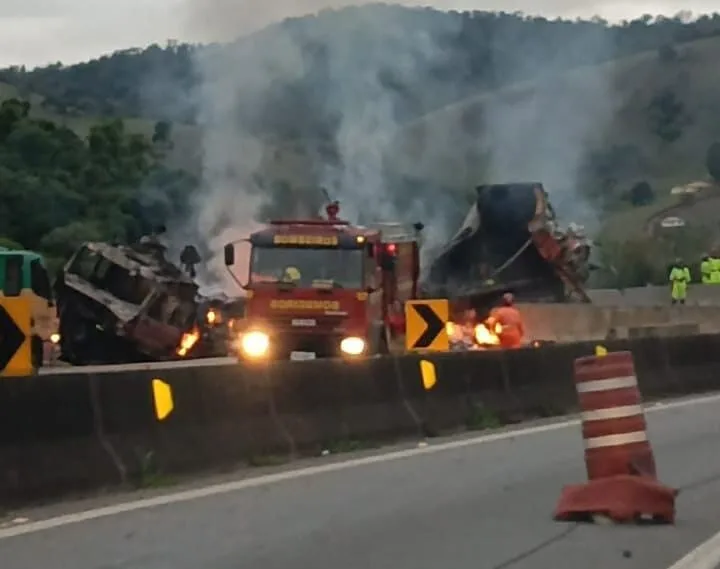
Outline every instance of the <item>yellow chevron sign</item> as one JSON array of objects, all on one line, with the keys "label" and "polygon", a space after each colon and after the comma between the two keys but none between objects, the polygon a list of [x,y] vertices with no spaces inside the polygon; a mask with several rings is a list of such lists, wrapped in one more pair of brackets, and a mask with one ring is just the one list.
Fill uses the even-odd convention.
[{"label": "yellow chevron sign", "polygon": [[19,297],[0,297],[0,376],[7,377],[21,377],[33,375],[35,370],[33,366],[31,344],[31,307],[29,298]]},{"label": "yellow chevron sign", "polygon": [[447,299],[423,299],[408,301],[405,305],[406,329],[406,349],[424,351],[449,351],[449,340],[445,324],[449,321],[449,303]]}]

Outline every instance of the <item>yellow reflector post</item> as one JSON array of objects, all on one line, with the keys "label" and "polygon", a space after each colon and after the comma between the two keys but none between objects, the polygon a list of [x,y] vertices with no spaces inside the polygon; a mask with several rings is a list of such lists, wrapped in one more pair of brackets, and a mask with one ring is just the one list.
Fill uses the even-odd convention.
[{"label": "yellow reflector post", "polygon": [[155,414],[158,420],[164,420],[172,411],[174,407],[172,392],[170,385],[159,379],[152,379],[152,385]]},{"label": "yellow reflector post", "polygon": [[436,370],[435,365],[431,361],[425,360],[420,360],[420,367],[423,384],[425,390],[430,390],[436,383]]},{"label": "yellow reflector post", "polygon": [[608,349],[601,345],[597,345],[595,348],[595,355],[598,357],[602,357],[608,355]]}]

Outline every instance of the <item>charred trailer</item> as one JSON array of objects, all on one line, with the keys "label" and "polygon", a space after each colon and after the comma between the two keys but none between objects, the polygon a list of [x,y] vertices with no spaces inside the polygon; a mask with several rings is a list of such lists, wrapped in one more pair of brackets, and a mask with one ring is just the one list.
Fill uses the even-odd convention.
[{"label": "charred trailer", "polygon": [[590,244],[578,226],[572,226],[566,231],[561,230],[542,183],[485,184],[476,188],[477,198],[458,232],[441,251],[431,265],[423,287],[423,296],[444,297],[456,300],[458,309],[473,308],[483,314],[497,303],[504,292],[513,292],[518,302],[564,302],[573,301],[590,302],[584,287],[588,279]]},{"label": "charred trailer", "polygon": [[62,358],[75,365],[124,363],[168,360],[194,357],[198,347],[197,312],[196,296],[198,288],[194,281],[165,259],[163,247],[151,240],[145,240],[134,246],[118,246],[105,243],[85,243],[75,253],[57,277],[55,285],[59,311]]}]

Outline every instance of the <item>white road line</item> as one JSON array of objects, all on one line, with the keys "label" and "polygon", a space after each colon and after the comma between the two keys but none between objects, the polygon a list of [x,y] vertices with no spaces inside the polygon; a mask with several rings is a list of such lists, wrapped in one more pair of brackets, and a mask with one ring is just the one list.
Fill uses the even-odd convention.
[{"label": "white road line", "polygon": [[720,564],[720,532],[719,532],[703,543],[691,551],[686,555],[667,569],[716,569]]},{"label": "white road line", "polygon": [[[0,529],[0,540],[111,516],[208,497],[215,496],[285,481],[345,470],[368,465],[383,463],[416,456],[430,454],[518,437],[550,432],[580,425],[580,419],[570,419],[549,424],[515,429],[422,447],[385,453],[339,462],[308,467],[229,482],[211,485],[201,488],[177,492],[151,498],[142,499],[60,516],[9,528]],[[712,395],[655,404],[646,408],[646,413],[673,409],[720,401],[720,393]]]}]

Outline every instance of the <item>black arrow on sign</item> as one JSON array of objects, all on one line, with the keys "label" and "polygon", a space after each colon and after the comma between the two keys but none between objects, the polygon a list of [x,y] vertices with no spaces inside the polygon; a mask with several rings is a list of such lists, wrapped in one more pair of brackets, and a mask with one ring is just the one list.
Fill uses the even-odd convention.
[{"label": "black arrow on sign", "polygon": [[426,323],[426,328],[422,335],[416,342],[414,346],[416,348],[428,348],[437,337],[445,328],[445,324],[432,309],[430,306],[423,304],[413,304],[412,306],[418,314]]},{"label": "black arrow on sign", "polygon": [[0,372],[3,371],[23,344],[25,340],[25,335],[7,311],[4,306],[0,305]]}]

